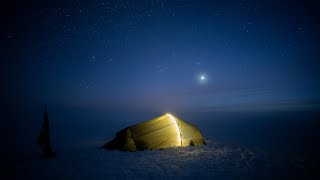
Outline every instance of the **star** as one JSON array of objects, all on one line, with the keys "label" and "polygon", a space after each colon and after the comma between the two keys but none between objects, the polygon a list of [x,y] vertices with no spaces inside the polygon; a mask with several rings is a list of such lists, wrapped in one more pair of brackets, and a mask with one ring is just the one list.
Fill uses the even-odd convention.
[{"label": "star", "polygon": [[207,79],[207,78],[205,74],[200,74],[198,77],[198,81],[201,85],[202,84],[206,83]]}]

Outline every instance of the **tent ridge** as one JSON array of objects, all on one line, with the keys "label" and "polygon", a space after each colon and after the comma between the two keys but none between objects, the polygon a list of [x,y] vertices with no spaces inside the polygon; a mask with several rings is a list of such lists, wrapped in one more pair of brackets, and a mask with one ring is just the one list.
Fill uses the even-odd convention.
[{"label": "tent ridge", "polygon": [[178,139],[179,143],[180,141],[180,146],[182,146],[182,140],[181,131],[179,125],[177,121],[174,117],[174,116],[171,115],[171,114],[165,114],[170,117],[169,118],[174,124],[176,128]]}]

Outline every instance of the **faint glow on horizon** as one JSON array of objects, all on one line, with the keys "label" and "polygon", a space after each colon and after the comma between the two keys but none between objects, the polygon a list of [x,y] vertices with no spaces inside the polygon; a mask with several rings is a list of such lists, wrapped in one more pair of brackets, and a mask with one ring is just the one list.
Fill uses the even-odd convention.
[{"label": "faint glow on horizon", "polygon": [[168,116],[169,116],[170,119],[173,123],[174,124],[177,136],[177,146],[181,146],[182,142],[180,134],[180,130],[176,121],[174,117],[170,114],[165,114]]}]

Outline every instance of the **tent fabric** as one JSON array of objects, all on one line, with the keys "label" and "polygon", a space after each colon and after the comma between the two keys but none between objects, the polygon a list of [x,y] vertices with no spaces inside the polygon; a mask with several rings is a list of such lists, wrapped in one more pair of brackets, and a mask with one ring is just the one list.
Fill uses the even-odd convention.
[{"label": "tent fabric", "polygon": [[133,151],[149,149],[151,150],[156,149],[162,149],[174,147],[180,147],[192,145],[193,146],[199,146],[205,143],[204,139],[200,131],[196,126],[182,120],[170,114],[165,114],[165,115],[128,127],[116,133],[116,137],[111,141],[104,145],[102,148],[104,148],[112,150],[116,149],[124,151]]}]

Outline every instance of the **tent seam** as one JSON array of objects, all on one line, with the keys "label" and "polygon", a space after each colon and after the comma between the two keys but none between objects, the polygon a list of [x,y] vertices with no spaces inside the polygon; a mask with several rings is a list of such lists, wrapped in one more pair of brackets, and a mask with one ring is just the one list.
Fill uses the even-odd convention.
[{"label": "tent seam", "polygon": [[133,142],[134,140],[134,144],[136,148],[137,151],[137,146],[135,140],[134,135],[131,130],[129,126],[128,128],[132,136]]}]

